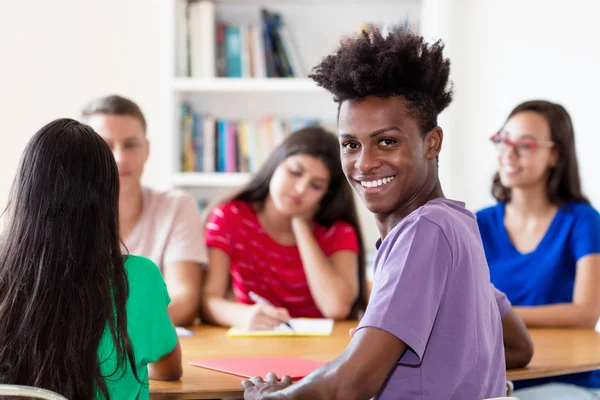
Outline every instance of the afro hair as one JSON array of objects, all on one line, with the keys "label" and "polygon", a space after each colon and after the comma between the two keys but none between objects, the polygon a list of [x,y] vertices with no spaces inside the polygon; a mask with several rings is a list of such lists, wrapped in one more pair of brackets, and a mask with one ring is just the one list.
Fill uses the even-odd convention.
[{"label": "afro hair", "polygon": [[368,32],[363,30],[361,34],[342,43],[335,53],[324,58],[321,63],[314,67],[309,77],[334,95],[334,100],[340,104],[347,100],[362,99],[369,96],[385,98],[399,95],[407,100],[409,114],[418,120],[422,135],[437,125],[437,116],[452,102],[453,86],[449,80],[450,60],[443,57],[444,44],[440,40],[430,45],[420,36],[400,26],[384,37],[378,28],[371,27]]}]

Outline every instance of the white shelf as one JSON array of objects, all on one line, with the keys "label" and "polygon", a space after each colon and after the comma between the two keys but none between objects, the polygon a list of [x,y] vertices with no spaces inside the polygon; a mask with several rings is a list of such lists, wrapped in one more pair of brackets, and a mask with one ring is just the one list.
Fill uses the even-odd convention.
[{"label": "white shelf", "polygon": [[308,78],[174,78],[172,86],[175,91],[184,92],[215,93],[238,93],[243,92],[266,93],[308,93],[325,94],[327,93],[324,89],[317,86],[315,82]]},{"label": "white shelf", "polygon": [[193,173],[174,173],[171,178],[171,183],[176,186],[195,187],[234,187],[243,185],[248,182],[251,176],[251,173],[224,173],[220,172],[210,173],[201,173],[197,172]]},{"label": "white shelf", "polygon": [[[368,5],[377,4],[397,4],[399,0],[329,0],[325,1],[321,0],[216,0],[216,3],[242,5],[271,5],[275,4],[292,5],[297,5],[301,6],[306,5],[339,4],[346,4]],[[403,0],[404,3],[416,3],[420,0]]]}]

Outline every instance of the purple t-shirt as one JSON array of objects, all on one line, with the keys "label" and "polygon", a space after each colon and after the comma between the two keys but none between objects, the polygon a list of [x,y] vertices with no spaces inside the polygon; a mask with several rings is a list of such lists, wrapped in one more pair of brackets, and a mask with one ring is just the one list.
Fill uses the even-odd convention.
[{"label": "purple t-shirt", "polygon": [[408,349],[398,361],[375,398],[383,400],[418,399],[470,400],[506,396],[506,377],[501,318],[511,308],[505,296],[491,285],[485,256],[475,216],[459,202],[439,198],[430,201],[401,220],[385,238],[378,249],[374,265],[373,289],[366,312],[357,329],[374,327],[387,331],[407,344]]}]

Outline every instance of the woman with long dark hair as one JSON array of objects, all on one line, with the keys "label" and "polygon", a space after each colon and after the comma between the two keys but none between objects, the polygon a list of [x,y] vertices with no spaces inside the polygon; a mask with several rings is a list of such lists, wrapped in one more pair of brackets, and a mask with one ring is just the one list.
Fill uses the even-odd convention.
[{"label": "woman with long dark hair", "polygon": [[28,385],[55,391],[70,399],[113,398],[125,399],[148,398],[148,377],[156,379],[178,379],[181,374],[181,354],[176,334],[167,314],[168,297],[164,282],[156,266],[146,258],[121,255],[118,216],[119,180],[117,167],[108,145],[88,126],[69,119],[59,119],[44,126],[31,138],[22,156],[5,214],[5,228],[0,238],[0,383]]},{"label": "woman with long dark hair", "polygon": [[[344,319],[365,308],[364,252],[358,218],[351,189],[341,169],[339,143],[334,135],[319,127],[308,127],[293,133],[275,149],[249,183],[238,193],[222,201],[210,214],[205,233],[209,257],[209,263],[203,311],[208,321],[221,325],[253,329],[270,329],[292,317],[324,317]],[[226,298],[231,283],[236,301]]]},{"label": "woman with long dark hair", "polygon": [[[493,284],[507,295],[519,315],[528,327],[594,328],[600,315],[600,216],[582,192],[575,148],[574,130],[570,116],[562,105],[540,100],[523,102],[512,110],[501,130],[491,138],[498,151],[498,171],[493,179],[492,194],[499,203],[476,213]],[[591,388],[600,389],[600,370],[540,380],[521,381],[515,386],[522,387],[552,382],[551,386],[531,388],[516,396],[523,399],[592,399]]]}]

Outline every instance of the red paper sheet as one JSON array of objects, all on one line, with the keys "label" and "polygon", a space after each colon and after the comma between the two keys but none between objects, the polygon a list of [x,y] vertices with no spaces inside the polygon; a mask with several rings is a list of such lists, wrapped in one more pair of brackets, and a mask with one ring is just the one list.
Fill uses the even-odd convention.
[{"label": "red paper sheet", "polygon": [[261,376],[264,378],[268,372],[273,372],[280,378],[284,375],[288,375],[294,380],[298,380],[304,377],[325,363],[324,361],[320,361],[291,357],[253,357],[251,358],[225,358],[205,359],[190,361],[191,365],[249,378],[255,376]]}]

